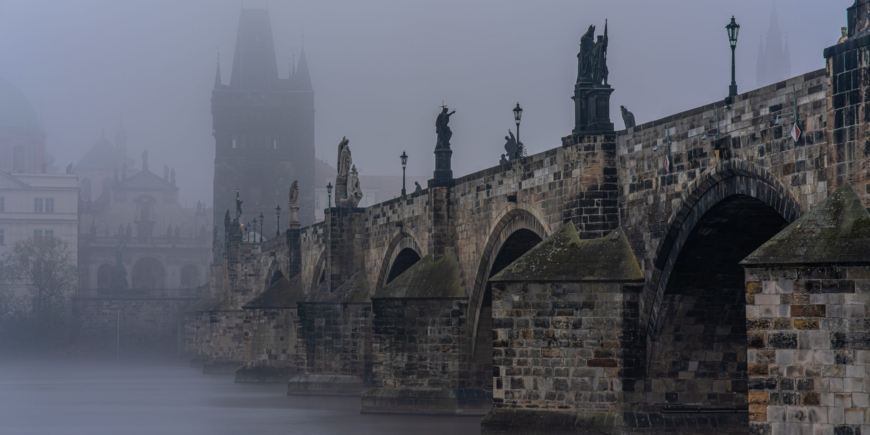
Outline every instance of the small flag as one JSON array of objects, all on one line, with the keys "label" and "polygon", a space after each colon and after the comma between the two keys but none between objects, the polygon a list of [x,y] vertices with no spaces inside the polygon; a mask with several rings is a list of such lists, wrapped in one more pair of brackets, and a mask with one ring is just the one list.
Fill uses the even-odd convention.
[{"label": "small flag", "polygon": [[796,121],[793,125],[791,133],[791,137],[793,138],[794,142],[798,142],[801,136],[802,132],[797,123]]}]

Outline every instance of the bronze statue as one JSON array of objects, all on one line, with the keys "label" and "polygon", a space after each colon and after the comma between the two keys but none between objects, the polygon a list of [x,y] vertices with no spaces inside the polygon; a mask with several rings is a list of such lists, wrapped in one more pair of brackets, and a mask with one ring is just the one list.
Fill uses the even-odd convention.
[{"label": "bronze statue", "polygon": [[438,116],[436,120],[436,131],[438,139],[437,138],[436,148],[450,148],[450,140],[452,136],[452,131],[448,125],[450,117],[455,114],[455,110],[449,113],[447,106],[442,106],[442,111]]},{"label": "bronze statue", "polygon": [[609,73],[606,63],[606,57],[608,44],[607,23],[605,25],[604,34],[598,37],[598,39],[592,51],[592,57],[591,61],[592,67],[592,81],[595,86],[602,85],[607,85],[607,81]]},{"label": "bronze statue", "polygon": [[592,72],[591,67],[592,51],[595,44],[594,37],[595,25],[590,25],[586,33],[581,37],[580,50],[577,56],[578,58],[578,76],[577,81],[579,82],[592,80],[591,79]]},{"label": "bronze statue", "polygon": [[636,125],[635,118],[632,112],[628,111],[624,106],[620,106],[621,111],[625,126],[626,129],[635,127]]},{"label": "bronze statue", "polygon": [[236,191],[236,220],[237,220],[241,217],[242,213],[242,206],[243,202],[240,197],[240,193],[238,188]]},{"label": "bronze statue", "polygon": [[505,136],[506,144],[505,142],[504,148],[506,152],[506,156],[508,161],[514,160],[517,157],[518,145],[516,138],[513,134],[511,130],[509,130],[509,136]]}]

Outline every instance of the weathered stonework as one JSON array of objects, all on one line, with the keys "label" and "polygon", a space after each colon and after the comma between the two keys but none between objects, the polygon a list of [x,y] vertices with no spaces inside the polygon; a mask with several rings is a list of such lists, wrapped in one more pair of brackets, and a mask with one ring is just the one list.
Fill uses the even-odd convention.
[{"label": "weathered stonework", "polygon": [[870,216],[850,186],[846,185],[833,193],[828,199],[792,224],[743,261],[746,271],[747,325],[748,333],[749,415],[751,432],[760,434],[809,433],[857,434],[870,430],[870,382],[866,373],[870,368],[870,327],[867,320],[870,313]]}]

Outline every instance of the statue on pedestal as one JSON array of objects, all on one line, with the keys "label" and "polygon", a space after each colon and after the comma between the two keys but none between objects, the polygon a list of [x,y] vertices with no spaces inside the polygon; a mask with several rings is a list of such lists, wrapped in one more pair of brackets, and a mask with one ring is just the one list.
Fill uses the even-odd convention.
[{"label": "statue on pedestal", "polygon": [[450,115],[451,116],[455,114],[455,110],[449,114],[447,106],[442,104],[442,110],[436,120],[436,130],[437,138],[436,149],[443,148],[450,149],[450,140],[452,136],[452,131],[449,126]]},{"label": "statue on pedestal", "polygon": [[358,173],[354,164],[347,178],[347,192],[346,205],[349,207],[357,207],[361,200],[364,194],[363,193],[360,186]]},{"label": "statue on pedestal", "polygon": [[514,160],[517,156],[518,146],[516,139],[511,130],[509,130],[509,136],[505,136],[506,142],[504,146],[506,153],[505,155],[508,161]]},{"label": "statue on pedestal", "polygon": [[591,64],[593,48],[595,44],[594,35],[595,27],[594,25],[590,25],[586,33],[581,37],[580,50],[577,56],[578,58],[578,75],[577,82],[591,81],[592,71]]},{"label": "statue on pedestal", "polygon": [[290,187],[289,191],[288,206],[288,214],[289,224],[291,229],[298,228],[300,224],[298,217],[298,193],[299,195],[298,181],[294,180]]}]

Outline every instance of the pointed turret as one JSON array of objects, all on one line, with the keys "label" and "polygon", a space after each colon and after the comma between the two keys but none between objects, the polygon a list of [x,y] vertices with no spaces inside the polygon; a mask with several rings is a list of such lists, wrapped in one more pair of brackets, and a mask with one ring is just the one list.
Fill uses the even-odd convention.
[{"label": "pointed turret", "polygon": [[234,89],[250,90],[267,89],[275,88],[278,84],[277,62],[268,9],[242,9],[239,22],[230,85]]},{"label": "pointed turret", "polygon": [[216,71],[214,84],[214,88],[217,89],[221,87],[222,87],[222,82],[220,66],[220,58],[218,54],[218,58],[216,64]]},{"label": "pointed turret", "polygon": [[757,87],[761,87],[765,85],[766,78],[765,77],[765,54],[764,50],[763,37],[759,35],[759,44],[757,60],[756,71],[756,83]]},{"label": "pointed turret", "polygon": [[300,59],[296,68],[294,77],[296,81],[297,88],[302,91],[313,91],[311,80],[304,48],[303,48],[300,54]]}]

